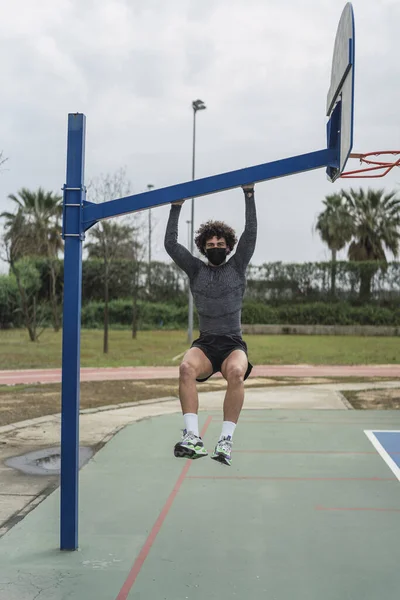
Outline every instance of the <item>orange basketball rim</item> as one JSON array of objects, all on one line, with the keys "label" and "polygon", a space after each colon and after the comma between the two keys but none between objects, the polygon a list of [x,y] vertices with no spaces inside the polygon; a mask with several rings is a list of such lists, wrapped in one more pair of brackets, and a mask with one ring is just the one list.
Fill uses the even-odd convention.
[{"label": "orange basketball rim", "polygon": [[360,163],[360,168],[344,172],[339,176],[342,178],[378,178],[386,176],[395,166],[400,167],[400,150],[388,150],[386,151],[379,151],[364,153],[351,153],[348,158],[355,159],[359,159]]}]

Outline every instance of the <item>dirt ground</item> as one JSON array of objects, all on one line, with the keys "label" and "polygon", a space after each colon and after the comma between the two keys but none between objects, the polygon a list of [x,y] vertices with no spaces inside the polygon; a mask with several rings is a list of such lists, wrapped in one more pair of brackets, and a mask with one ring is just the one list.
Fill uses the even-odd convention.
[{"label": "dirt ground", "polygon": [[[165,397],[178,397],[178,380],[169,379],[161,380],[137,380],[82,382],[80,388],[80,409],[87,409]],[[51,414],[61,413],[61,384],[56,384],[0,386],[0,426]],[[215,391],[224,387],[225,381],[221,379],[216,379],[201,385],[201,391]],[[253,379],[255,385],[268,385],[268,379],[257,382]]]},{"label": "dirt ground", "polygon": [[[82,382],[81,386],[80,405],[81,409],[87,409],[105,406],[166,397],[178,397],[178,380],[141,380]],[[29,419],[47,415],[61,413],[61,384],[56,384],[0,386],[0,426],[6,425]],[[400,408],[400,390],[393,389],[356,392],[344,392],[345,396],[355,408],[362,409],[370,408],[379,409]],[[252,378],[245,383],[245,387],[259,387],[337,383],[339,380],[334,378],[287,378]],[[226,388],[226,383],[224,379],[212,379],[206,383],[199,385],[198,389],[203,392],[220,390]],[[356,382],[355,378],[341,380],[344,384],[344,390],[346,381]],[[373,382],[385,380],[374,378]]]},{"label": "dirt ground", "polygon": [[379,389],[356,391],[346,391],[342,392],[346,399],[350,402],[354,409],[377,410],[400,409],[400,388],[398,389]]}]

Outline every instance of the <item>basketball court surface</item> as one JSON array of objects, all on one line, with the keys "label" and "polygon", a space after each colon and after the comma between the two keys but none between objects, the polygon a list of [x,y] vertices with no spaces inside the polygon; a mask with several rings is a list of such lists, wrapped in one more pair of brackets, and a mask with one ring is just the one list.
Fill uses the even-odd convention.
[{"label": "basketball court surface", "polygon": [[[232,467],[224,467],[207,457],[193,462],[173,458],[172,449],[181,425],[180,413],[138,421],[119,432],[80,472],[80,543],[78,552],[59,551],[59,491],[55,492],[0,540],[0,600],[133,600],[196,600],[224,598],[335,600],[342,598],[357,600],[397,600],[400,587],[397,550],[400,531],[400,413],[391,411],[316,410],[245,410],[236,433]],[[220,432],[220,411],[200,414],[205,445],[210,452]]]}]

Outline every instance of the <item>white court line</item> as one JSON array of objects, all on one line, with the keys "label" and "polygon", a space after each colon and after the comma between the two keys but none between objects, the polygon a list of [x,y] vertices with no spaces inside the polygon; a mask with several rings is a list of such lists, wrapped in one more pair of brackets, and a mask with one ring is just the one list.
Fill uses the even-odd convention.
[{"label": "white court line", "polygon": [[364,430],[364,432],[379,454],[389,467],[395,476],[400,482],[400,469],[393,459],[392,459],[388,453],[379,441],[374,434],[374,432],[379,433],[398,433],[400,436],[400,431],[396,430]]}]

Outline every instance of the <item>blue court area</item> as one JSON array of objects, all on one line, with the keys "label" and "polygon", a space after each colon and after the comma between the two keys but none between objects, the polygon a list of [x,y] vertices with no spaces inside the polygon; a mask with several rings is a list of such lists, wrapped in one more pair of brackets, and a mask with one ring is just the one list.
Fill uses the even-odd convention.
[{"label": "blue court area", "polygon": [[[145,419],[128,426],[116,435],[80,470],[79,549],[73,552],[59,551],[60,497],[58,489],[0,539],[0,600],[205,600],[269,599],[280,600],[397,600],[400,587],[400,571],[398,567],[398,547],[400,536],[400,482],[381,452],[398,462],[400,411],[312,410],[244,410],[235,434],[232,468],[221,465],[206,457],[193,462],[173,458],[173,449],[182,421],[180,413]],[[201,413],[200,420],[205,446],[210,452],[221,429],[221,411]]]},{"label": "blue court area", "polygon": [[366,431],[366,433],[373,445],[391,469],[400,482],[400,431],[392,430],[385,430],[383,431]]}]

